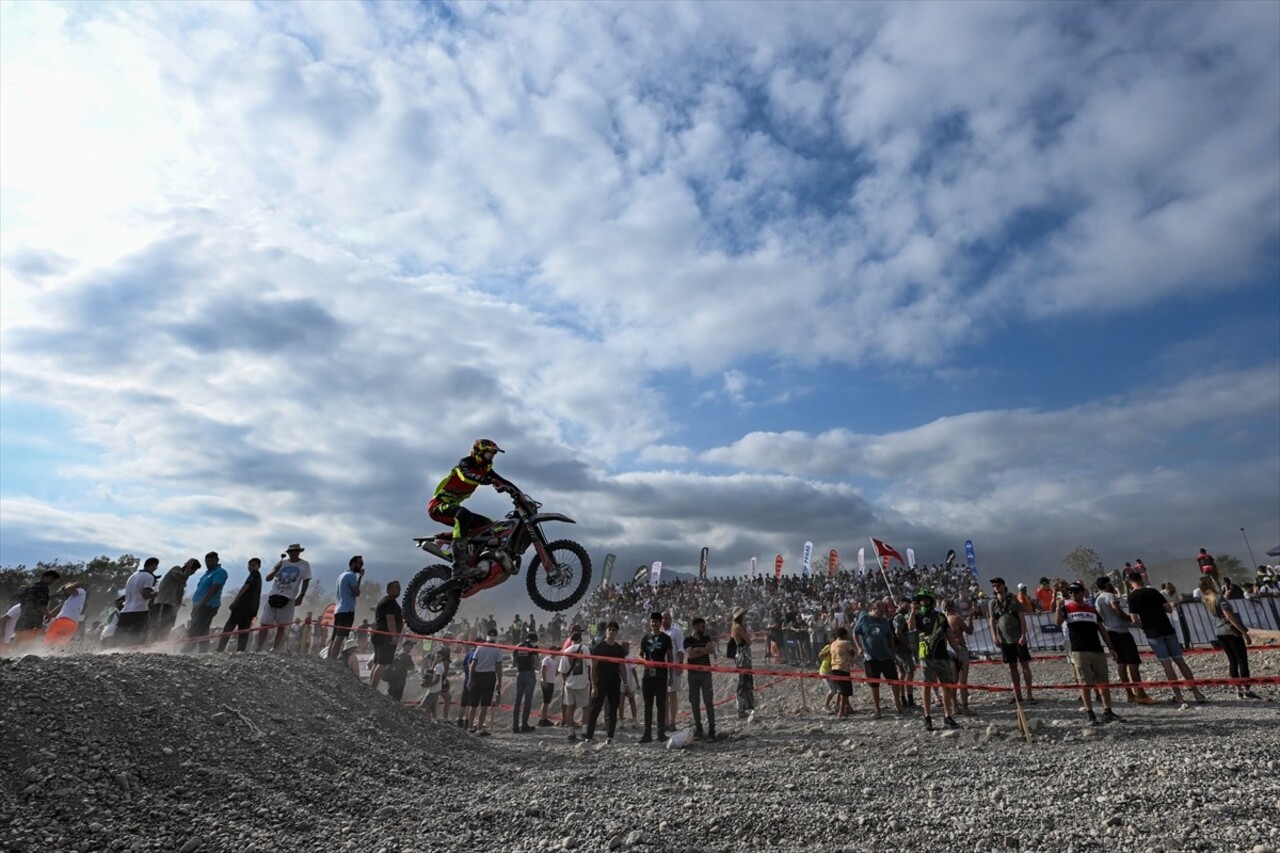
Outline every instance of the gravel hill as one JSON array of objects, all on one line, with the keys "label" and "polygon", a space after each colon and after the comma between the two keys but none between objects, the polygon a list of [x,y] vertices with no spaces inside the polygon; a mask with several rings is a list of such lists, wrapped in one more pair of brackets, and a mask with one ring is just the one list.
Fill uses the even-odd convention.
[{"label": "gravel hill", "polygon": [[[190,656],[134,653],[0,660],[0,849],[15,851],[169,851],[368,850],[666,851],[819,850],[1263,851],[1280,847],[1280,690],[1264,685],[1265,701],[1242,701],[1218,688],[1207,706],[1115,706],[1126,722],[1098,728],[1084,727],[1074,694],[1046,692],[1029,714],[1038,731],[1031,745],[1020,739],[1004,695],[977,694],[961,732],[927,734],[918,715],[871,720],[862,688],[855,692],[856,717],[840,722],[823,714],[818,684],[803,698],[794,680],[761,691],[758,715],[748,726],[723,705],[724,741],[679,751],[635,743],[640,733],[628,727],[607,749],[574,746],[559,728],[512,736],[504,713],[492,738],[478,739],[400,706],[325,661],[272,655]],[[1255,675],[1275,675],[1280,651],[1253,653]],[[1192,658],[1197,675],[1222,675],[1221,655]],[[1070,678],[1065,663],[1036,662],[1040,680]],[[978,666],[974,680],[1001,683],[1001,666]],[[717,696],[732,695],[732,678],[717,684]]]}]

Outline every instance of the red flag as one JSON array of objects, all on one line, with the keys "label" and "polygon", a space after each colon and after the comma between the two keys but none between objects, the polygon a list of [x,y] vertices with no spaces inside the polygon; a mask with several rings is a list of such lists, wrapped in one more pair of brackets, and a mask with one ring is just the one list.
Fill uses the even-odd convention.
[{"label": "red flag", "polygon": [[894,558],[905,567],[906,563],[904,559],[900,553],[889,545],[877,539],[871,538],[878,557],[887,564],[887,558]]},{"label": "red flag", "polygon": [[784,560],[782,555],[777,555],[775,562],[775,576],[777,580],[781,579],[783,572],[783,566]]},{"label": "red flag", "polygon": [[836,549],[831,549],[829,553],[829,577],[833,579],[836,575],[837,566],[839,558]]}]

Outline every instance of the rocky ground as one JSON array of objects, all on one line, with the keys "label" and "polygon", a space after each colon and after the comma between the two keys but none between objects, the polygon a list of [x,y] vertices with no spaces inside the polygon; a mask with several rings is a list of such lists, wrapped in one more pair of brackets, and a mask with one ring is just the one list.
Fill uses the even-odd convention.
[{"label": "rocky ground", "polygon": [[[568,743],[561,728],[513,736],[505,712],[489,738],[471,736],[375,694],[337,666],[301,657],[258,655],[191,656],[134,653],[0,660],[0,851],[184,851],[352,850],[677,851],[807,850],[1264,851],[1280,847],[1280,687],[1257,687],[1264,700],[1240,700],[1218,687],[1207,705],[1116,706],[1125,722],[1098,728],[1084,726],[1075,694],[1045,692],[1029,711],[1035,742],[1024,742],[1003,694],[976,694],[960,732],[925,733],[919,714],[873,720],[859,687],[854,718],[839,721],[824,714],[817,683],[803,697],[795,680],[760,690],[758,715],[748,725],[725,705],[721,742],[676,750],[637,743],[639,732],[626,727],[611,746],[599,749]],[[1062,662],[1036,661],[1037,679],[1061,683],[1071,674]],[[1198,676],[1222,676],[1223,657],[1217,653],[1191,659]],[[1253,653],[1255,675],[1276,675],[1280,650]],[[1002,683],[1002,666],[978,666],[974,681]],[[732,695],[732,678],[717,684],[717,696]]]}]

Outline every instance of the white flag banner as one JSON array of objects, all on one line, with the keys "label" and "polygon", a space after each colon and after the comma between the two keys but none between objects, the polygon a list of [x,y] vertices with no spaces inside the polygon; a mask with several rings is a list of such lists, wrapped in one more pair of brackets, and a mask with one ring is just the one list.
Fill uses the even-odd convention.
[{"label": "white flag banner", "polygon": [[908,566],[912,569],[916,569],[916,560],[913,548],[908,548],[906,552],[907,558],[907,562]]},{"label": "white flag banner", "polygon": [[803,546],[802,576],[809,577],[811,570],[811,558],[814,544],[810,541],[806,541]]},{"label": "white flag banner", "polygon": [[865,563],[865,548],[859,548],[857,554],[857,561],[860,575],[864,575],[866,570]]},{"label": "white flag banner", "polygon": [[750,577],[753,579],[757,577],[757,558],[753,556],[750,560]]},{"label": "white flag banner", "polygon": [[650,584],[653,586],[658,586],[660,582],[660,578],[662,569],[662,565],[661,561],[655,561],[651,564],[650,575]]}]

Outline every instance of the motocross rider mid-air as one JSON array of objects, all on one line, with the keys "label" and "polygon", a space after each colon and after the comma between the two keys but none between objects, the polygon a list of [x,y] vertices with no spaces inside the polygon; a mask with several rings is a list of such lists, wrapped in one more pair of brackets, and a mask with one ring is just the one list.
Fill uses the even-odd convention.
[{"label": "motocross rider mid-air", "polygon": [[454,578],[466,578],[472,575],[485,575],[486,569],[468,565],[468,538],[477,530],[492,523],[491,519],[463,508],[462,503],[481,485],[492,485],[498,492],[509,493],[518,491],[514,485],[492,469],[495,455],[504,451],[492,440],[481,438],[474,441],[470,456],[462,458],[438,485],[428,506],[428,514],[431,519],[454,528],[451,552]]}]

